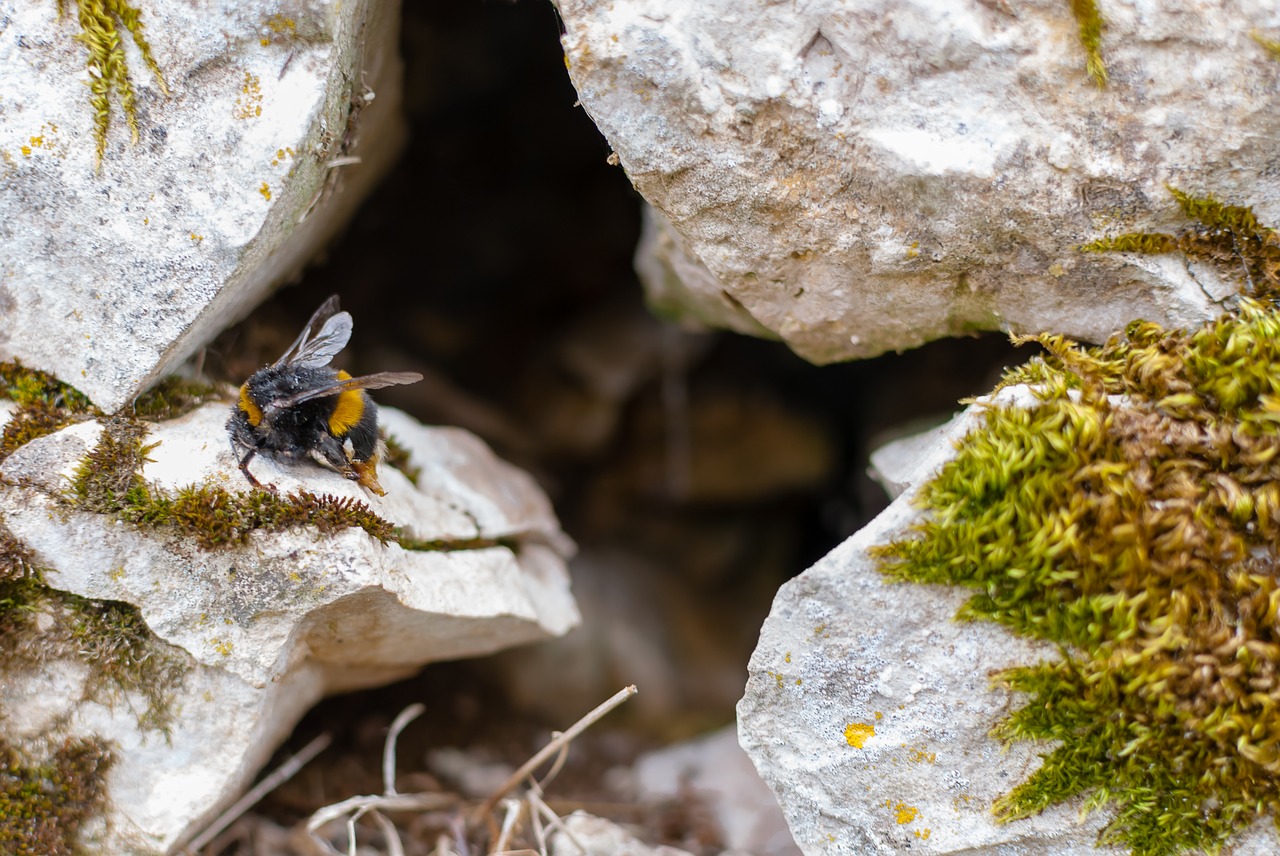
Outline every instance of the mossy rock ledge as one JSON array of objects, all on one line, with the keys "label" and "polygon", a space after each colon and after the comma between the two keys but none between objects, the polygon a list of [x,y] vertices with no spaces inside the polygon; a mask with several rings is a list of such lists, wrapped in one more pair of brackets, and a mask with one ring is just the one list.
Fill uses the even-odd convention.
[{"label": "mossy rock ledge", "polygon": [[1137,321],[1102,347],[1085,349],[1054,335],[1038,337],[1049,354],[1011,372],[998,392],[975,403],[928,440],[912,440],[917,465],[885,480],[907,488],[880,516],[779,592],[754,654],[739,717],[740,741],[776,793],[799,844],[807,854],[921,853],[1008,856],[1272,854],[1280,851],[1280,680],[1280,311],[1246,300],[1238,312],[1186,332]]},{"label": "mossy rock ledge", "polygon": [[[579,621],[564,564],[574,545],[562,533],[545,496],[525,473],[497,459],[483,443],[462,430],[424,427],[390,408],[380,412],[418,481],[384,463],[380,476],[387,495],[381,498],[316,465],[289,466],[259,457],[252,470],[276,492],[252,491],[237,467],[224,428],[229,405],[215,401],[163,423],[91,417],[25,443],[0,465],[0,546],[6,558],[0,579],[0,642],[5,648],[0,714],[10,771],[91,771],[93,776],[71,779],[102,813],[59,818],[56,800],[44,809],[74,829],[68,845],[92,852],[148,856],[169,853],[237,796],[310,706],[325,694],[381,684],[411,674],[427,662],[478,655],[564,633]],[[54,852],[32,837],[43,827],[10,821],[23,806],[6,803],[0,833],[17,852]]]}]

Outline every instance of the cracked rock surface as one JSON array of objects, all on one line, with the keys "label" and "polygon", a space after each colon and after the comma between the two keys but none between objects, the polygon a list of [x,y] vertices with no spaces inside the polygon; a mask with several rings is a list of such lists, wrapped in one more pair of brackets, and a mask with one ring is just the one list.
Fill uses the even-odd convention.
[{"label": "cracked rock surface", "polygon": [[397,49],[399,3],[392,0],[138,2],[142,32],[167,85],[167,96],[123,25],[116,23],[136,101],[138,141],[132,144],[119,93],[110,93],[105,156],[96,168],[95,109],[90,103],[89,53],[78,22],[79,0],[67,0],[62,18],[54,1],[0,0],[0,317],[0,359],[15,358],[71,382],[104,410],[113,413],[256,305],[270,288],[293,275],[334,235],[389,166],[405,136],[399,109],[402,70]]},{"label": "cracked rock surface", "polygon": [[[402,543],[381,543],[357,527],[322,536],[313,526],[251,535],[243,548],[206,549],[170,531],[120,522],[111,516],[76,510],[63,501],[69,478],[106,429],[96,422],[79,423],[19,448],[0,468],[2,521],[30,552],[51,588],[96,600],[132,603],[156,638],[155,649],[183,666],[163,731],[138,716],[148,700],[128,691],[103,699],[85,692],[95,666],[71,658],[6,674],[0,704],[7,739],[35,743],[51,734],[92,734],[115,743],[117,760],[107,775],[111,800],[105,827],[88,836],[100,853],[164,854],[208,820],[244,787],[306,710],[324,694],[378,685],[412,673],[426,662],[472,656],[565,633],[579,621],[564,565],[574,546],[560,530],[548,501],[529,476],[496,458],[483,443],[462,430],[428,428],[384,407],[382,424],[412,455],[411,465],[422,468],[417,485],[384,463],[380,475],[388,496],[376,497],[334,473],[309,465],[282,465],[261,457],[252,465],[256,476],[285,495],[301,490],[358,500],[400,529]],[[227,406],[218,402],[150,428],[146,442],[156,444],[140,474],[154,487],[170,493],[191,483],[247,490],[226,438]]]},{"label": "cracked rock surface", "polygon": [[1175,232],[1188,225],[1165,185],[1253,208],[1264,224],[1280,222],[1280,196],[1269,142],[1280,134],[1280,66],[1249,33],[1277,24],[1270,4],[1249,1],[1226,8],[1196,0],[1154,5],[1099,3],[1106,25],[1100,48],[1110,76],[1105,89],[1091,81],[1071,5],[1052,0],[904,4],[893,0],[799,4],[754,0],[558,0],[570,73],[584,107],[610,142],[630,179],[653,208],[637,264],[652,302],[670,314],[717,326],[776,336],[813,363],[865,357],[975,330],[1052,331],[1099,342],[1137,317],[1178,328],[1216,316],[1233,286],[1207,264],[1188,263],[1178,254],[1083,253],[1077,248],[1097,238],[1135,231]]}]

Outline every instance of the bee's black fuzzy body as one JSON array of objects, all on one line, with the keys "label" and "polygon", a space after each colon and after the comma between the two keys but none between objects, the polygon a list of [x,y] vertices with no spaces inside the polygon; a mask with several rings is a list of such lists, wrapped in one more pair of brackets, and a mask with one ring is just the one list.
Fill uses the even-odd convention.
[{"label": "bee's black fuzzy body", "polygon": [[247,467],[257,453],[291,462],[309,458],[381,494],[376,475],[376,465],[382,453],[376,407],[365,389],[417,381],[422,376],[411,373],[383,373],[356,378],[327,364],[348,341],[351,330],[350,314],[339,312],[336,296],[320,307],[292,347],[277,362],[254,373],[241,387],[227,426],[234,448],[246,450],[239,467],[253,486],[259,485]]}]

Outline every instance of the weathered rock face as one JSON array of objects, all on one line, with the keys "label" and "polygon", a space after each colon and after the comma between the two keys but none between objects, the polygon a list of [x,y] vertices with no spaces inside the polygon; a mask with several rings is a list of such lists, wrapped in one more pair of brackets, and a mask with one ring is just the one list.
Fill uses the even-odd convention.
[{"label": "weathered rock face", "polygon": [[[961,588],[888,582],[868,551],[901,537],[922,513],[911,504],[921,484],[955,453],[954,443],[974,429],[982,416],[972,407],[946,425],[907,445],[918,457],[914,470],[898,463],[885,481],[909,486],[880,516],[779,592],[751,661],[749,683],[739,707],[739,740],[779,799],[798,844],[806,854],[982,853],[986,856],[1124,856],[1126,848],[1098,846],[1098,834],[1110,818],[1106,807],[1082,818],[1079,801],[1053,806],[1042,813],[1001,825],[992,814],[992,802],[1035,771],[1047,744],[1030,741],[1003,744],[989,733],[1019,702],[1013,692],[989,685],[993,672],[1057,657],[1057,648],[1009,633],[991,623],[955,621],[956,612],[973,592]],[[1264,819],[1231,840],[1222,852],[1234,856],[1263,856],[1280,848],[1276,825]],[[1033,400],[1024,386],[1004,390],[996,401],[1025,406]]]},{"label": "weathered rock face", "polygon": [[638,265],[654,304],[690,318],[743,331],[768,330],[814,363],[863,357],[977,329],[1051,330],[1098,342],[1137,317],[1181,327],[1219,314],[1217,303],[1233,289],[1217,271],[1179,257],[1080,252],[1077,247],[1101,236],[1133,231],[1176,231],[1186,223],[1165,184],[1254,208],[1264,223],[1280,221],[1280,195],[1268,142],[1280,134],[1280,66],[1248,34],[1275,21],[1268,3],[1219,6],[1188,1],[1174,6],[1101,3],[1106,25],[1100,46],[1111,80],[1100,89],[1086,75],[1086,55],[1069,5],[1060,2],[907,4],[885,0],[808,4],[729,0],[556,0],[565,24],[564,45],[580,100],[614,147],[632,182],[656,209]]},{"label": "weathered rock face", "polygon": [[396,46],[399,5],[394,0],[225,2],[139,3],[143,33],[169,92],[166,96],[121,21],[112,24],[123,44],[136,103],[137,143],[131,146],[118,85],[101,110],[110,120],[101,167],[96,170],[95,112],[88,83],[102,78],[86,68],[90,50],[78,37],[77,0],[68,0],[62,19],[53,0],[35,3],[0,0],[0,317],[0,358],[15,358],[72,382],[106,411],[115,411],[256,304],[270,287],[296,272],[338,228],[385,169],[404,137],[398,113],[401,71]]},{"label": "weathered rock face", "polygon": [[[455,429],[427,429],[398,412],[383,409],[383,425],[411,452],[419,485],[384,464],[381,478],[388,495],[376,498],[337,475],[310,465],[287,466],[255,459],[253,473],[284,496],[302,490],[365,502],[375,514],[399,527],[399,535],[384,545],[358,527],[323,535],[311,525],[251,534],[243,547],[207,548],[169,528],[153,529],[67,506],[68,479],[107,429],[88,421],[26,444],[4,462],[0,504],[5,525],[26,548],[52,588],[87,598],[132,604],[153,635],[148,655],[165,670],[138,686],[103,690],[93,679],[114,666],[109,656],[96,663],[57,657],[34,668],[8,663],[0,699],[6,741],[37,743],[51,734],[91,735],[114,743],[115,762],[106,777],[110,804],[106,827],[92,834],[96,853],[155,854],[168,852],[242,789],[306,710],[325,693],[377,685],[407,675],[429,661],[471,656],[564,633],[579,620],[563,562],[573,546],[560,530],[547,500],[527,475],[500,461],[475,437]],[[247,490],[226,439],[226,404],[217,403],[152,427],[145,442],[156,444],[140,474],[154,489],[173,496],[189,484]],[[52,613],[33,626],[41,630],[61,619]],[[38,651],[40,636],[22,644]]]}]

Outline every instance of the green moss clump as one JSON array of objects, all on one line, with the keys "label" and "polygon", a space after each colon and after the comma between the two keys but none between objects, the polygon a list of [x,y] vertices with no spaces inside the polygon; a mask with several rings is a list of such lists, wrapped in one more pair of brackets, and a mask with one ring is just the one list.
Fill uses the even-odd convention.
[{"label": "green moss clump", "polygon": [[216,386],[173,375],[163,379],[140,396],[134,401],[133,410],[135,416],[153,422],[174,419],[191,411],[208,401],[221,396],[221,392]]},{"label": "green moss clump", "polygon": [[104,775],[113,760],[107,743],[96,739],[68,739],[43,763],[29,763],[6,741],[0,740],[0,851],[13,856],[72,856],[84,852],[78,839],[85,822],[101,812],[106,802]]},{"label": "green moss clump", "polygon": [[1200,849],[1214,851],[1233,833],[1266,813],[1280,814],[1280,394],[1280,310],[1245,298],[1239,311],[1188,333],[1137,321],[1103,347],[1084,349],[1053,335],[1037,338],[1049,353],[1005,380],[1038,383],[1036,404],[1023,408],[992,406],[949,463],[917,495],[927,514],[909,535],[879,550],[882,571],[892,579],[966,586],[973,591],[959,618],[995,621],[1018,633],[1061,645],[1062,659],[1008,670],[996,679],[1030,698],[993,732],[1006,740],[1060,740],[1039,770],[995,803],[997,816],[1011,821],[1072,797],[1084,796],[1086,810],[1110,805],[1115,813],[1101,838],[1130,847],[1136,856],[1171,856]]},{"label": "green moss clump", "polygon": [[219,486],[193,485],[181,489],[172,495],[145,482],[140,472],[153,445],[144,443],[146,428],[141,422],[118,418],[109,421],[96,447],[81,461],[72,478],[66,497],[69,504],[82,510],[113,515],[127,522],[153,528],[167,528],[189,538],[205,549],[242,546],[254,531],[276,532],[311,524],[326,534],[357,526],[384,543],[395,538],[395,527],[359,500],[301,492],[285,496],[259,489],[237,494]]},{"label": "green moss clump", "polygon": [[1160,233],[1128,233],[1091,242],[1079,248],[1087,252],[1131,252],[1154,254],[1180,251],[1188,256],[1216,263],[1228,274],[1241,274],[1248,291],[1260,296],[1280,295],[1280,235],[1273,229],[1260,223],[1251,208],[1225,204],[1210,196],[1195,197],[1169,186],[1185,217],[1199,222],[1199,226],[1176,235]]},{"label": "green moss clump", "polygon": [[[99,165],[106,149],[106,140],[111,118],[110,97],[113,90],[119,97],[134,144],[138,141],[136,98],[125,55],[121,29],[128,32],[139,49],[145,63],[155,76],[163,93],[169,94],[163,75],[144,36],[140,10],[130,5],[124,0],[73,0],[77,8],[77,17],[81,32],[78,37],[88,48],[90,101],[94,114],[96,149],[96,159]],[[65,15],[66,0],[58,0],[57,8],[59,19]]]},{"label": "green moss clump", "polygon": [[507,538],[438,539],[434,540],[415,539],[401,533],[397,533],[397,542],[403,549],[418,551],[443,551],[478,550],[502,547],[517,553],[519,547],[518,542],[513,539]]},{"label": "green moss clump", "polygon": [[0,393],[19,404],[19,411],[8,421],[0,435],[0,462],[29,441],[51,433],[96,411],[88,398],[73,388],[40,371],[26,368],[16,361],[0,363]]},{"label": "green moss clump", "polygon": [[1105,87],[1108,81],[1108,73],[1101,52],[1102,35],[1105,28],[1105,22],[1094,0],[1070,0],[1071,11],[1077,22],[1080,40],[1086,54],[1086,71],[1099,88]]},{"label": "green moss clump", "polygon": [[168,733],[173,719],[173,703],[189,669],[186,659],[174,649],[156,639],[134,606],[120,602],[88,599],[50,588],[38,570],[24,575],[0,580],[0,649],[6,670],[39,669],[51,660],[78,659],[90,667],[84,697],[112,705],[124,694],[145,699],[145,708],[135,710],[138,727]]},{"label": "green moss clump", "polygon": [[411,452],[394,437],[387,434],[384,439],[386,449],[386,453],[383,459],[385,463],[400,471],[416,486],[421,475],[421,467],[412,465]]},{"label": "green moss clump", "polygon": [[39,370],[27,368],[16,361],[0,361],[0,392],[24,407],[38,402],[65,409],[73,413],[90,413],[96,411],[89,399],[74,388]]}]

